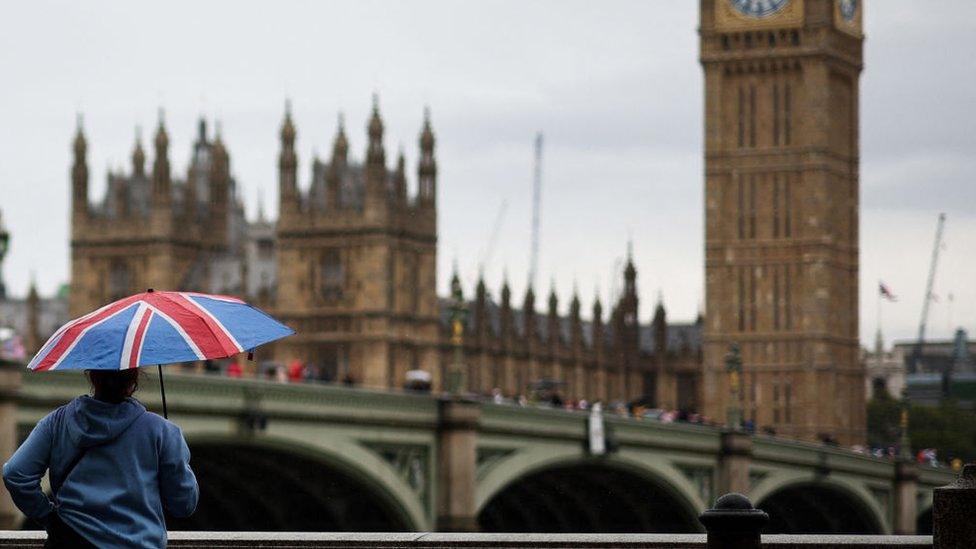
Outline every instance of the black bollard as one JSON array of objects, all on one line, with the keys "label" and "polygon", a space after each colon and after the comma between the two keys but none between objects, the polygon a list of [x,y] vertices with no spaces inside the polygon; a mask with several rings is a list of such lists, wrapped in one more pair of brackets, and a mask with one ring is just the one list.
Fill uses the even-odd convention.
[{"label": "black bollard", "polygon": [[976,462],[965,465],[959,477],[951,484],[934,490],[933,503],[933,541],[934,549],[955,549],[972,548],[976,537],[976,522],[972,511],[976,508]]},{"label": "black bollard", "polygon": [[750,500],[744,495],[737,493],[729,493],[717,499],[713,508],[706,511],[699,517],[699,521],[705,526],[707,533],[707,549],[759,549],[761,545],[761,530],[769,518],[768,514],[761,510],[754,508]]}]

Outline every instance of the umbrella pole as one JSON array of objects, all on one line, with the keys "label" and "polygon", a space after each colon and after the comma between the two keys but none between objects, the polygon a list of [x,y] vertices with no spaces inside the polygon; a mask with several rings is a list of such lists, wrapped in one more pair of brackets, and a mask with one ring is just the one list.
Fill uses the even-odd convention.
[{"label": "umbrella pole", "polygon": [[166,400],[164,384],[163,379],[163,374],[162,370],[161,365],[157,365],[159,376],[159,380],[161,393],[164,418],[168,419],[167,405]]}]

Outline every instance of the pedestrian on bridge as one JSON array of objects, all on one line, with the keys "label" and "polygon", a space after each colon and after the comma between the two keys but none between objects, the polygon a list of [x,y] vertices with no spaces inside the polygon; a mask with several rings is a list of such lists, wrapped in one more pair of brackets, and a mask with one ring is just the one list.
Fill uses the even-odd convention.
[{"label": "pedestrian on bridge", "polygon": [[[176,517],[188,517],[195,509],[200,492],[189,464],[190,452],[179,427],[168,421],[162,370],[162,364],[230,358],[294,333],[291,329],[234,296],[149,290],[114,302],[65,324],[49,339],[27,366],[32,371],[85,370],[93,394],[80,396],[43,418],[3,468],[4,482],[15,504],[27,517],[41,523],[48,531],[47,547],[118,547],[165,548],[167,535],[164,512]],[[140,366],[157,365],[163,417],[147,412],[146,407],[131,396],[138,386]],[[41,479],[49,469],[53,498],[49,499],[41,487]]]},{"label": "pedestrian on bridge", "polygon": [[[165,548],[167,538],[164,511],[174,517],[187,517],[195,510],[199,495],[197,481],[189,465],[190,453],[179,427],[158,415],[150,413],[132,394],[137,389],[140,369],[121,370],[91,370],[87,372],[93,395],[80,396],[41,419],[26,440],[3,467],[4,482],[15,504],[27,517],[40,523],[49,532],[45,548],[139,547]],[[40,480],[49,469],[54,502],[42,490]]]}]

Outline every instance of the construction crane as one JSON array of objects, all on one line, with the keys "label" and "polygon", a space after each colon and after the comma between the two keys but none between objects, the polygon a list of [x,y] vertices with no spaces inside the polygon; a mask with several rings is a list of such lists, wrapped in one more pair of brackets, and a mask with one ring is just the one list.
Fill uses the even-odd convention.
[{"label": "construction crane", "polygon": [[497,212],[492,228],[487,246],[484,251],[479,264],[479,278],[483,277],[485,268],[490,262],[494,254],[501,227],[503,223],[508,206],[508,200],[504,198]]},{"label": "construction crane", "polygon": [[543,134],[538,132],[535,139],[534,160],[532,217],[531,238],[530,263],[528,283],[530,288],[535,287],[538,263],[539,246],[540,211],[542,176],[542,158]]},{"label": "construction crane", "polygon": [[[942,246],[943,233],[946,216],[945,213],[940,213],[938,219],[937,228],[932,253],[922,310],[917,339],[913,351],[909,368],[909,373],[916,373],[918,370],[919,362],[921,357],[929,310],[929,306],[933,298],[933,288],[939,254]],[[943,390],[946,390],[944,378],[943,383]]]}]

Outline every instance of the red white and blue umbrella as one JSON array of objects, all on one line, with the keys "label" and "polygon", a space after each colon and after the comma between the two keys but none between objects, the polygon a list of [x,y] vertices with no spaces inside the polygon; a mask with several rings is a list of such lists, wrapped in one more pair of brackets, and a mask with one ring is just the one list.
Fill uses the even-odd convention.
[{"label": "red white and blue umbrella", "polygon": [[291,335],[294,331],[260,310],[235,297],[188,292],[149,291],[121,299],[65,324],[54,333],[27,366],[34,371],[101,369],[118,370],[148,365],[158,365],[200,360],[224,358],[252,350],[260,345]]}]

